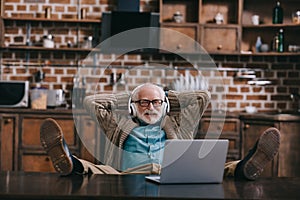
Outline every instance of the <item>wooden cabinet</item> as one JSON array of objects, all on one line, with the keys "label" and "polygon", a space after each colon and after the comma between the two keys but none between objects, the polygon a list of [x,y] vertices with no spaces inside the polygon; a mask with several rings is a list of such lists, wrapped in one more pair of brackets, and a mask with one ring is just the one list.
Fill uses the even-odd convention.
[{"label": "wooden cabinet", "polygon": [[[177,29],[182,28],[181,33],[185,34],[195,40],[195,42],[200,43],[204,48],[204,49],[210,53],[235,53],[239,51],[239,41],[240,31],[238,25],[240,21],[240,14],[242,1],[238,0],[230,1],[232,0],[212,0],[188,0],[184,1],[172,0],[160,0],[160,17],[161,26],[166,28],[175,29],[174,26],[177,26]],[[171,42],[176,44],[168,44],[171,46],[180,48],[175,49],[184,52],[192,52],[193,48],[185,48],[186,44],[181,41],[176,41],[176,37],[162,37],[160,42],[165,45]],[[217,14],[222,14],[223,19],[221,24],[216,24],[215,18]],[[172,17],[179,13],[182,15],[182,21],[178,23]],[[193,26],[193,29],[197,28],[197,30],[192,30],[186,26]],[[182,45],[178,45],[178,43],[183,43]],[[194,48],[194,52],[198,51]]]},{"label": "wooden cabinet", "polygon": [[[229,115],[225,116],[221,114],[219,115],[213,115],[213,117],[209,115],[204,115],[201,120],[200,123],[198,132],[196,136],[196,138],[203,139],[205,138],[210,139],[219,138],[224,139],[228,139],[229,141],[229,145],[227,157],[227,161],[239,160],[240,158],[240,142],[239,138],[240,124],[238,117],[238,115]],[[221,135],[218,134],[221,133]]]},{"label": "wooden cabinet", "polygon": [[14,163],[16,160],[15,153],[13,153],[17,150],[15,144],[18,139],[17,130],[17,125],[18,123],[17,118],[15,114],[0,114],[0,171],[10,171],[15,169],[15,167]]},{"label": "wooden cabinet", "polygon": [[[258,36],[262,37],[262,42],[269,45],[269,49],[271,49],[272,40],[280,28],[284,28],[285,46],[285,53],[292,54],[299,54],[299,52],[288,52],[289,45],[300,45],[300,40],[297,33],[300,31],[300,24],[292,21],[292,14],[300,5],[299,0],[290,0],[282,2],[282,6],[284,11],[284,17],[283,24],[272,24],[272,12],[275,2],[269,0],[265,1],[255,0],[159,0],[158,7],[152,10],[159,10],[160,16],[160,22],[162,27],[169,28],[185,34],[200,44],[210,53],[217,54],[219,53],[224,54],[255,53],[254,48],[255,42]],[[75,54],[68,63],[75,63],[80,56],[84,57],[92,50],[80,47],[86,36],[93,36],[95,40],[95,44],[98,44],[100,36],[101,23],[100,19],[79,19],[78,17],[61,19],[55,18],[50,19],[30,17],[6,17],[5,12],[0,22],[0,34],[1,32],[0,44],[4,44],[1,50],[7,52],[22,51],[29,58],[26,52],[31,51],[47,54],[49,50],[54,51],[65,52],[69,58],[71,53]],[[169,35],[162,35],[161,40],[161,46],[173,50],[186,53],[191,53],[195,52],[194,45],[186,44]],[[55,48],[44,48],[38,45],[26,46],[26,41],[28,36],[35,44],[44,36],[40,34],[49,34],[58,35],[55,38]],[[251,18],[254,15],[259,15],[260,19],[260,25],[252,25]],[[6,30],[13,30],[21,34],[17,37],[10,37]],[[179,23],[175,22],[174,17],[177,13],[181,13],[182,19]],[[222,14],[222,23],[217,24],[215,18],[218,14]],[[263,53],[271,55],[284,55],[268,51]],[[69,41],[76,46],[69,49],[68,45]],[[41,27],[45,30],[41,33]]]},{"label": "wooden cabinet", "polygon": [[[6,170],[13,171],[28,171],[51,172],[56,172],[49,157],[41,145],[40,140],[40,127],[45,118],[54,118],[62,128],[65,140],[71,152],[75,155],[79,157],[96,163],[95,159],[82,143],[77,131],[73,118],[72,111],[69,110],[56,112],[52,110],[38,111],[27,109],[19,112],[15,112],[17,114],[5,114],[1,112],[12,113],[15,109],[5,109],[0,112],[1,127],[0,132],[1,138],[0,142],[1,152],[1,158],[0,156],[1,163],[0,170],[2,171]],[[86,137],[93,137],[98,134],[96,133],[97,129],[93,120],[88,116],[83,113],[80,117],[81,122],[79,123],[81,127],[77,127],[85,133]],[[81,124],[89,124],[90,128],[89,127]]]},{"label": "wooden cabinet", "polygon": [[[270,55],[279,54],[271,51],[273,39],[278,32],[280,28],[284,28],[284,49],[285,53],[294,54],[298,52],[288,52],[290,45],[300,45],[300,40],[297,34],[300,29],[300,24],[292,23],[292,13],[295,12],[295,8],[300,8],[300,2],[296,0],[291,0],[282,2],[282,6],[284,11],[284,19],[283,24],[272,24],[272,11],[276,2],[271,1],[249,0],[187,0],[183,1],[173,0],[160,0],[159,8],[160,12],[160,21],[162,26],[174,29],[174,23],[177,27],[180,26],[187,29],[180,32],[189,36],[204,47],[207,52],[215,54],[222,53],[226,54],[249,53],[261,53],[255,51],[255,43],[258,36],[262,37],[262,42],[269,45],[269,51],[263,52]],[[193,24],[198,27],[197,34],[200,37],[191,37],[191,31],[185,26]],[[252,25],[251,18],[254,15],[260,15],[260,25]],[[176,38],[163,37],[160,41],[165,44],[173,41],[176,48]],[[182,19],[179,23],[174,20],[173,16],[178,13],[182,14]],[[221,23],[217,25],[215,17],[220,13],[223,19]],[[184,47],[181,51],[186,51]],[[192,49],[187,49],[189,53]]]},{"label": "wooden cabinet", "polygon": [[[65,139],[72,153],[83,159],[99,164],[104,157],[105,140],[101,136],[99,129],[92,118],[83,112],[76,115],[76,124],[71,110],[36,110],[26,109],[22,110],[10,109],[0,109],[0,171],[24,171],[55,172],[51,160],[42,147],[40,143],[39,131],[42,121],[49,117],[54,118],[61,126],[64,132]],[[205,113],[202,118],[195,138],[201,139],[208,138],[220,138],[229,140],[229,145],[227,161],[238,160],[246,156],[249,151],[263,132],[270,127],[275,127],[280,130],[281,134],[280,148],[279,152],[272,162],[267,165],[262,174],[264,177],[274,176],[289,177],[300,176],[298,167],[300,164],[300,116],[289,115],[263,114],[238,114],[230,113],[226,115]]]},{"label": "wooden cabinet", "polygon": [[293,116],[269,115],[257,114],[259,115],[250,116],[246,115],[241,117],[241,144],[242,148],[241,152],[243,158],[253,146],[263,131],[270,127],[275,127],[281,132],[280,147],[278,155],[274,159],[263,171],[262,176],[272,176],[289,177],[300,176],[299,168],[300,164],[300,154],[299,156],[300,148],[300,116],[295,117]]}]

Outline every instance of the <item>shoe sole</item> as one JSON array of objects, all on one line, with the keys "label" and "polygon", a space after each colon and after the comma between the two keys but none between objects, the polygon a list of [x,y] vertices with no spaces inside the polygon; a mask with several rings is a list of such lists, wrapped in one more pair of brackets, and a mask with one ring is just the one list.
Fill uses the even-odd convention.
[{"label": "shoe sole", "polygon": [[42,124],[40,128],[40,140],[43,147],[46,151],[49,156],[56,171],[62,174],[63,175],[67,175],[71,173],[72,171],[73,166],[71,158],[69,156],[65,150],[63,144],[63,133],[59,125],[56,121],[50,118],[47,118]]},{"label": "shoe sole", "polygon": [[245,163],[244,171],[243,171],[246,178],[250,180],[254,180],[258,177],[259,177],[267,163],[268,163],[273,160],[276,154],[278,153],[280,141],[280,132],[275,128],[269,128],[262,134],[258,142],[256,151],[255,152],[251,158]]}]

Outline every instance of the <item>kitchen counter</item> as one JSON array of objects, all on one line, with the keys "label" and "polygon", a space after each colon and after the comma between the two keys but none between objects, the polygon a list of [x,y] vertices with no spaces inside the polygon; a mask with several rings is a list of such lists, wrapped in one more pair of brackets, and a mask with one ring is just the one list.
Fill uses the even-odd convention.
[{"label": "kitchen counter", "polygon": [[274,121],[300,121],[300,112],[292,111],[284,111],[280,112],[274,111],[261,112],[251,113],[247,113],[243,111],[239,112],[212,112],[210,109],[203,114],[203,117],[211,117],[211,116],[219,118],[230,117],[234,118],[247,119],[260,119]]},{"label": "kitchen counter", "polygon": [[66,177],[62,177],[55,173],[35,173],[13,172],[0,172],[0,199],[70,199],[74,200],[79,199],[123,199],[169,199],[173,198],[180,199],[253,199],[299,199],[300,177],[296,178],[260,178],[255,181],[236,181],[233,179],[225,178],[222,184],[183,184],[159,185],[145,180],[144,175],[99,175],[81,176],[77,175]]},{"label": "kitchen counter", "polygon": [[240,113],[239,116],[242,119],[255,119],[259,120],[260,119],[264,120],[277,121],[300,121],[300,113],[292,112],[284,112],[280,113],[276,112],[263,112],[259,113],[259,112],[257,113],[250,114],[248,113]]}]

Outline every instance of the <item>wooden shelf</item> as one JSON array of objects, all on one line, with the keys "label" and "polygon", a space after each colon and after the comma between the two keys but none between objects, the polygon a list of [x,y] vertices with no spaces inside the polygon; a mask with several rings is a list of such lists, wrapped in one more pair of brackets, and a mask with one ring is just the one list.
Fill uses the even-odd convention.
[{"label": "wooden shelf", "polygon": [[240,53],[242,55],[247,55],[262,56],[299,56],[300,54],[300,52],[281,52],[283,53],[275,52],[260,52],[258,53],[252,53],[248,54]]},{"label": "wooden shelf", "polygon": [[70,48],[66,47],[58,48],[49,48],[34,46],[27,46],[23,45],[25,46],[16,46],[2,47],[3,50],[8,50],[8,51],[12,50],[29,51],[27,50],[34,51],[62,51],[79,52],[87,52],[95,51],[95,49],[91,49],[77,48]]},{"label": "wooden shelf", "polygon": [[99,23],[102,21],[99,19],[56,19],[38,18],[28,18],[10,17],[1,17],[6,21],[22,21],[27,22],[25,21],[31,22],[35,21],[36,22],[46,22],[63,23]]},{"label": "wooden shelf", "polygon": [[199,23],[186,22],[182,23],[170,22],[162,22],[161,25],[166,26],[164,25],[169,26],[183,27],[188,26],[197,26],[198,24]]},{"label": "wooden shelf", "polygon": [[211,23],[207,23],[205,24],[201,24],[205,27],[216,28],[237,28],[240,26],[236,24],[219,24]]},{"label": "wooden shelf", "polygon": [[[54,48],[35,47],[31,46],[15,46],[11,47],[0,47],[1,50],[8,51],[14,50],[21,51],[63,51],[68,52],[89,53],[93,51],[94,52],[100,52],[100,50],[92,49],[72,48],[58,48],[60,49]],[[226,52],[222,51],[211,51],[207,54],[214,55],[243,55],[248,56],[246,55],[252,56],[250,55],[257,56],[300,56],[300,52],[281,52],[283,53],[276,52],[262,52],[258,53],[250,52],[246,52],[230,51]],[[199,52],[180,52],[180,54],[191,54],[191,55],[195,54],[199,54]],[[160,51],[159,54],[171,54],[171,53],[164,51]]]},{"label": "wooden shelf", "polygon": [[288,27],[293,28],[300,28],[300,24],[294,24],[291,23],[287,24],[263,24],[257,25],[247,24],[241,26],[244,28],[290,28]]}]

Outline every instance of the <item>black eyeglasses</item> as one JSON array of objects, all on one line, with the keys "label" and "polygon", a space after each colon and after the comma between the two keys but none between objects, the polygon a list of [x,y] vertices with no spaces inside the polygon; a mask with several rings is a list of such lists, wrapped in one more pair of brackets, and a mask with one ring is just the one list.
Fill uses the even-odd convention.
[{"label": "black eyeglasses", "polygon": [[155,99],[151,101],[146,99],[140,99],[142,100],[132,101],[134,103],[140,103],[138,104],[142,107],[147,107],[151,104],[149,103],[152,103],[153,107],[157,107],[161,106],[164,101],[160,99]]}]

